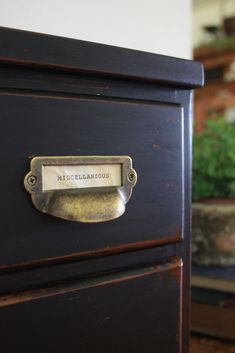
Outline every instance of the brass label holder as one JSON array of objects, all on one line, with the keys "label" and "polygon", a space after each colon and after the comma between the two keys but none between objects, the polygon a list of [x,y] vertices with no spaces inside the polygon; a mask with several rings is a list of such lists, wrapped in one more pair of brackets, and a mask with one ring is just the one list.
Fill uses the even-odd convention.
[{"label": "brass label holder", "polygon": [[133,188],[137,181],[137,173],[132,167],[132,159],[128,156],[77,156],[55,157],[40,157],[32,157],[30,172],[25,176],[24,183],[25,188],[31,195],[33,205],[40,211],[67,220],[88,223],[104,222],[118,218],[125,212],[125,206],[131,196]]}]

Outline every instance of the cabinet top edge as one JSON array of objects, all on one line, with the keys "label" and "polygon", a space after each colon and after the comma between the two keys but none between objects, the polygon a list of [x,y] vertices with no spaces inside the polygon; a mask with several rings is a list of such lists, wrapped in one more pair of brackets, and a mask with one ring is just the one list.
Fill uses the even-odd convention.
[{"label": "cabinet top edge", "polygon": [[0,62],[5,63],[12,63],[16,65],[33,66],[53,68],[58,70],[79,72],[79,73],[99,75],[139,80],[143,81],[160,82],[164,84],[178,86],[188,88],[194,88],[203,86],[204,82],[204,75],[202,63],[195,61],[177,58],[156,54],[113,46],[51,35],[32,32],[10,28],[0,27]]}]

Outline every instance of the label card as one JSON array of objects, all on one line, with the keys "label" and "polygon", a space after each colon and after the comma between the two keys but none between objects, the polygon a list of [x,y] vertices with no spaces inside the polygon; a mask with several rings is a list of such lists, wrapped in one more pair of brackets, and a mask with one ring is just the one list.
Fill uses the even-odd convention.
[{"label": "label card", "polygon": [[46,165],[42,166],[42,185],[43,191],[77,188],[107,187],[116,186],[122,186],[122,164],[92,164],[90,165]]}]

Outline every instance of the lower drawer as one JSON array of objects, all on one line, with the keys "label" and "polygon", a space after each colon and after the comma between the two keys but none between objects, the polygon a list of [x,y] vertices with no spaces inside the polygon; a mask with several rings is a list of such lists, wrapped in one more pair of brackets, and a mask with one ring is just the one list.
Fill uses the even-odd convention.
[{"label": "lower drawer", "polygon": [[72,283],[51,288],[37,289],[0,298],[0,321],[1,345],[3,353],[17,353],[21,352],[28,353],[73,353],[77,352],[86,353],[149,353],[162,352],[173,353],[180,352],[181,328],[181,275],[182,265],[181,260],[175,259],[158,265],[119,273],[85,279],[79,283]]}]

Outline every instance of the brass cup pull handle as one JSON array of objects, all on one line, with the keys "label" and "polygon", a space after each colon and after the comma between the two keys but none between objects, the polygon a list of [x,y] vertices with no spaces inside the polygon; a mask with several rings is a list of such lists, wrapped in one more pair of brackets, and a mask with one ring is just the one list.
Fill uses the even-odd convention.
[{"label": "brass cup pull handle", "polygon": [[31,195],[33,205],[40,211],[66,220],[91,223],[108,221],[120,217],[125,211],[125,205],[129,200],[137,180],[137,175],[135,171],[132,167],[132,159],[128,156],[73,156],[71,157],[34,157],[31,161],[31,169],[24,179],[24,184],[26,189]]}]

